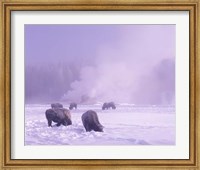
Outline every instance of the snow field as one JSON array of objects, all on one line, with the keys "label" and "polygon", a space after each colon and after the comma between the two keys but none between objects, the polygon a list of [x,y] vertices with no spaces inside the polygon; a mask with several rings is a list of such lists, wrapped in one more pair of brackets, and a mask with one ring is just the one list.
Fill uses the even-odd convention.
[{"label": "snow field", "polygon": [[[72,125],[68,126],[63,126],[57,127],[53,122],[53,127],[48,127],[47,122],[45,115],[45,111],[50,108],[50,105],[40,105],[32,104],[30,105],[26,105],[25,110],[25,145],[175,145],[175,133],[176,129],[175,122],[176,121],[175,108],[172,106],[136,106],[129,104],[123,104],[117,105],[117,110],[101,110],[101,104],[89,105],[79,105],[77,110],[71,110],[72,120]],[[81,115],[88,110],[93,110],[97,112],[99,119],[100,123],[104,126],[104,132],[86,132],[83,126],[81,119]],[[63,107],[68,108],[68,103]]]}]

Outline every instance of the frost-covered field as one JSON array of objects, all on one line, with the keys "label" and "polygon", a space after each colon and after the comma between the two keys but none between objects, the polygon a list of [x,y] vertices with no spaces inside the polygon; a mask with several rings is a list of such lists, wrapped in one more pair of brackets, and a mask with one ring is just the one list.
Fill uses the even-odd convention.
[{"label": "frost-covered field", "polygon": [[[78,105],[78,110],[71,110],[72,120],[72,125],[68,126],[64,126],[56,127],[53,123],[54,127],[47,127],[47,121],[45,115],[46,109],[50,108],[50,105],[39,105],[34,104],[30,105],[26,105],[25,110],[25,145],[174,145],[175,143],[176,120],[175,119],[175,108],[171,106],[136,106],[128,104],[123,104],[117,105],[117,110],[101,110],[101,104],[91,105]],[[88,110],[95,110],[97,113],[101,124],[105,127],[103,132],[86,132],[82,124],[81,115]],[[68,108],[68,103],[63,107]]]}]

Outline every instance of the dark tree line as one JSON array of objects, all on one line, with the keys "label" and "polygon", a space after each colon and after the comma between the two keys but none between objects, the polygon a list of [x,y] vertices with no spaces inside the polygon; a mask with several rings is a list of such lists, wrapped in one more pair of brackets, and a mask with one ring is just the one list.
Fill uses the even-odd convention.
[{"label": "dark tree line", "polygon": [[43,64],[37,65],[30,65],[30,64],[25,67],[25,98],[26,102],[45,102],[55,100],[59,100],[69,89],[70,91],[70,84],[75,80],[79,79],[79,74],[80,68],[79,66],[75,64],[57,63],[52,63],[47,65]]}]

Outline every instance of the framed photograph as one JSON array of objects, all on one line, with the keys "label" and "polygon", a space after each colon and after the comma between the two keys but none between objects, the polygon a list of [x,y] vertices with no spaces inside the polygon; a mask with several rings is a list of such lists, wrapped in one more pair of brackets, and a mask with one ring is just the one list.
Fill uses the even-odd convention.
[{"label": "framed photograph", "polygon": [[199,169],[199,133],[199,110],[198,106],[199,98],[198,90],[199,86],[199,49],[197,45],[199,41],[198,29],[199,21],[199,1],[156,1],[119,0],[115,1],[62,1],[58,2],[41,0],[37,1],[31,0],[7,1],[2,0],[1,4],[2,34],[1,44],[2,50],[0,61],[1,75],[1,131],[1,167],[7,169],[33,168],[70,169],[127,169],[169,168],[174,169]]}]

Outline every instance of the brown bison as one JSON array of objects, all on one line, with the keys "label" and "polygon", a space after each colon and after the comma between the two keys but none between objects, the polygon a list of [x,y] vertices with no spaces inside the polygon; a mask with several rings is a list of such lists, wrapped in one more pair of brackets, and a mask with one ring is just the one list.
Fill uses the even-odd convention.
[{"label": "brown bison", "polygon": [[116,107],[114,103],[115,102],[111,102],[107,103],[104,103],[102,107],[102,110],[109,109],[109,108],[116,109]]},{"label": "brown bison", "polygon": [[73,108],[77,109],[77,104],[75,103],[70,103],[69,109],[72,110]]},{"label": "brown bison", "polygon": [[65,126],[71,125],[72,124],[70,111],[68,109],[60,108],[58,109],[50,109],[46,110],[45,114],[48,122],[48,126],[52,126],[52,121],[58,124],[55,125],[60,126],[62,123]]},{"label": "brown bison", "polygon": [[93,130],[95,130],[93,131],[103,132],[103,127],[100,123],[96,112],[92,110],[88,110],[87,112],[83,113],[82,118],[81,116],[83,124],[86,130],[86,132]]},{"label": "brown bison", "polygon": [[54,109],[63,108],[63,105],[59,103],[53,103],[52,105],[51,103],[51,108]]}]

